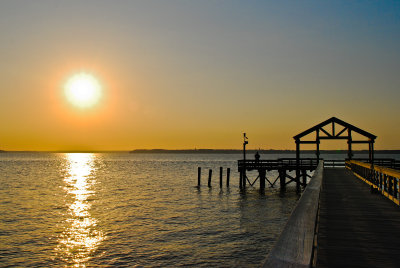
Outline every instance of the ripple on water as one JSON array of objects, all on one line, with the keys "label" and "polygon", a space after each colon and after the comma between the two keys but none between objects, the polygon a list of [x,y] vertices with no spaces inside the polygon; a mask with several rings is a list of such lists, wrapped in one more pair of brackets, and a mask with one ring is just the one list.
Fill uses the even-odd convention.
[{"label": "ripple on water", "polygon": [[260,195],[257,189],[249,189],[245,195],[238,191],[236,174],[231,172],[231,189],[215,187],[193,187],[197,182],[197,166],[217,171],[221,165],[235,171],[237,155],[141,155],[127,154],[0,154],[0,161],[0,214],[0,239],[2,246],[0,253],[2,265],[40,267],[56,266],[83,267],[111,266],[132,267],[171,267],[184,266],[207,267],[258,266],[272,246],[298,198],[296,194],[289,189],[285,197],[280,197],[278,191],[267,189],[265,196]]}]

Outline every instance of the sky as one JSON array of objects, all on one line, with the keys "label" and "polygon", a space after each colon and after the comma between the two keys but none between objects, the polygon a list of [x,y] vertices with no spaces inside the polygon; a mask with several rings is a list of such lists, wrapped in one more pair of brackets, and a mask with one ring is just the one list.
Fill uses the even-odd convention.
[{"label": "sky", "polygon": [[[376,149],[400,149],[400,49],[400,1],[394,1],[206,1],[152,1],[102,0],[68,1],[43,1],[1,0],[0,6],[0,150],[124,150],[157,148],[172,149],[187,149],[200,148],[241,149],[243,131],[249,138],[248,149],[295,149],[293,136],[333,116],[376,135]],[[64,95],[65,85],[71,76],[83,72],[93,75],[101,85],[102,97],[94,107],[82,109],[71,104]],[[346,148],[346,143],[323,142],[320,149]]]}]

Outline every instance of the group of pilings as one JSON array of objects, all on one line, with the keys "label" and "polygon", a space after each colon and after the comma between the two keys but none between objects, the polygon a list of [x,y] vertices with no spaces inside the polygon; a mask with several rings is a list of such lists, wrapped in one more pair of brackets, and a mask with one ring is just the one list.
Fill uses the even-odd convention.
[{"label": "group of pilings", "polygon": [[[261,180],[260,181],[260,190],[264,190],[266,186],[267,181],[273,188],[279,177],[280,185],[280,191],[286,191],[286,185],[292,182],[296,182],[296,190],[299,191],[301,190],[301,186],[306,187],[307,183],[307,169],[301,169],[297,172],[295,177],[290,176],[287,171],[292,171],[284,168],[277,169],[279,175],[276,180],[272,182],[268,179],[266,175],[268,169],[262,168],[257,169],[259,175],[257,179]],[[245,169],[241,169],[239,173],[240,173],[239,184],[240,189],[245,189],[248,180],[247,175]],[[290,180],[286,181],[287,177]]]},{"label": "group of pilings", "polygon": [[[260,182],[260,190],[264,190],[266,187],[266,182],[268,182],[271,187],[274,187],[278,179],[280,183],[280,191],[286,191],[286,185],[292,182],[296,182],[296,190],[299,191],[301,190],[301,186],[305,187],[307,184],[307,169],[302,169],[297,172],[295,177],[290,176],[287,171],[292,171],[284,168],[278,169],[279,176],[275,181],[271,182],[267,177],[267,169],[261,168],[257,170],[259,174],[258,178]],[[245,169],[241,169],[240,172],[239,185],[240,189],[245,189],[248,180]],[[219,167],[219,187],[222,188],[223,186],[223,167]],[[208,177],[208,187],[212,187],[212,178],[213,170],[209,168]],[[227,168],[226,173],[226,187],[229,187],[230,181],[230,168]],[[202,186],[201,185],[201,178],[202,168],[198,166],[198,187]],[[250,186],[254,185],[249,182]]]},{"label": "group of pilings", "polygon": [[[219,170],[219,185],[221,189],[223,186],[223,167],[220,167]],[[226,175],[226,186],[229,187],[230,179],[230,168],[227,168]],[[212,178],[212,174],[213,170],[211,169],[209,169],[208,182],[208,187],[212,187],[211,184]],[[198,187],[202,186],[201,185],[201,167],[198,167]]]}]

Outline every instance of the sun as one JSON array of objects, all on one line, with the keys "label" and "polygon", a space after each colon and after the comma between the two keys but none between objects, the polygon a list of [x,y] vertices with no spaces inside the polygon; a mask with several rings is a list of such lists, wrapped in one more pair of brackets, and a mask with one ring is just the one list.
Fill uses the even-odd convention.
[{"label": "sun", "polygon": [[99,101],[101,99],[102,93],[101,85],[95,77],[89,74],[83,72],[74,75],[70,78],[68,80],[65,85],[64,90],[67,100],[72,104],[77,107],[82,108],[90,108],[95,106]]}]

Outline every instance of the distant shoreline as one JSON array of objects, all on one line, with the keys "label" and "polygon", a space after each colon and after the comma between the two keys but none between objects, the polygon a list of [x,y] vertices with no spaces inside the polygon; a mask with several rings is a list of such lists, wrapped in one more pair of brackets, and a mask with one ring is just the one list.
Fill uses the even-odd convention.
[{"label": "distant shoreline", "polygon": [[[0,150],[0,153],[121,153],[144,154],[241,154],[244,152],[239,149],[134,149],[136,150],[114,151],[95,151],[97,150],[89,151],[83,151],[73,150],[69,151],[65,150],[61,151],[12,151]],[[294,154],[297,152],[294,150],[277,150],[273,149],[267,150],[256,150],[252,149],[250,150],[246,150],[246,153],[250,154],[258,152],[261,154]],[[347,154],[347,150],[320,150],[320,154]],[[400,154],[400,150],[375,150],[375,154]],[[353,153],[362,154],[369,154],[368,150],[353,150]],[[301,150],[301,153],[314,154],[316,150]]]},{"label": "distant shoreline", "polygon": [[[187,153],[194,154],[238,154],[244,151],[237,149],[187,149],[179,150],[157,149],[136,149],[129,152],[131,153],[135,153],[139,154],[143,153],[147,153],[170,154],[168,153],[183,154]],[[267,150],[255,150],[246,150],[247,153],[254,153],[258,151],[261,154],[293,154],[297,152],[294,150],[273,150],[275,149]],[[320,153],[325,154],[346,154],[348,150],[320,150]],[[375,150],[375,154],[400,154],[400,150]],[[368,150],[353,150],[353,153],[368,154]],[[301,150],[302,153],[315,153],[315,150]]]}]

